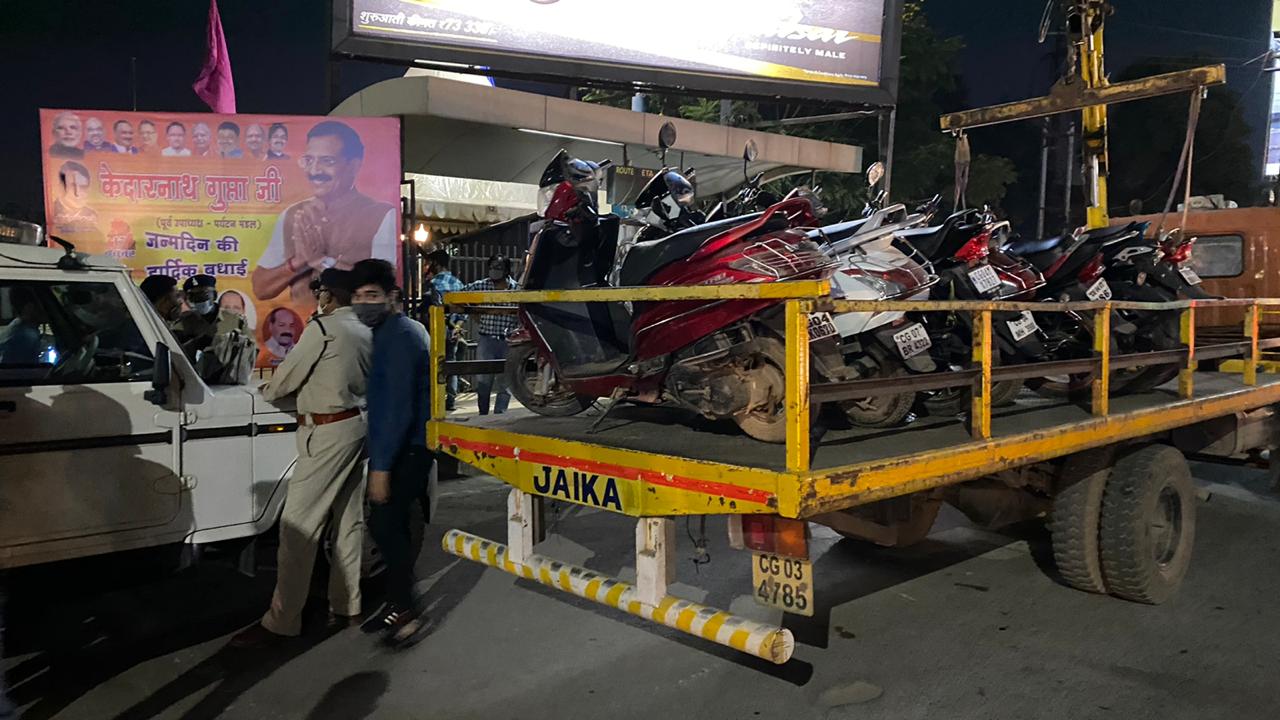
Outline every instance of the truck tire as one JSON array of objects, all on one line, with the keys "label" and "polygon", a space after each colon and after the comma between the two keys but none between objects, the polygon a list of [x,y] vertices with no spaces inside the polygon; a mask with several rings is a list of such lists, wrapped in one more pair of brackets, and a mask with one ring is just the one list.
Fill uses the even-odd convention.
[{"label": "truck tire", "polygon": [[1103,594],[1107,592],[1100,556],[1099,545],[1100,522],[1104,491],[1112,471],[1112,453],[1108,447],[1076,454],[1068,457],[1060,470],[1048,526],[1050,532],[1053,557],[1062,580],[1070,587],[1087,592]]},{"label": "truck tire", "polygon": [[1116,462],[1104,492],[1099,537],[1101,563],[1107,588],[1113,595],[1136,602],[1159,605],[1175,592],[1189,568],[1195,532],[1195,493],[1188,464],[1180,451],[1167,445],[1151,444],[1134,449]]}]

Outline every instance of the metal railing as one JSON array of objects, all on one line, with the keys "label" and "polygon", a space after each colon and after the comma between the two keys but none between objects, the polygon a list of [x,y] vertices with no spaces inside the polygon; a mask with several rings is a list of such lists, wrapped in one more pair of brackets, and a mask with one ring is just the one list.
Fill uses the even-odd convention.
[{"label": "metal railing", "polygon": [[[1093,373],[1089,405],[1092,415],[1102,417],[1110,414],[1110,371],[1166,364],[1178,364],[1178,395],[1183,399],[1195,398],[1194,374],[1200,361],[1241,358],[1243,385],[1255,386],[1262,352],[1280,348],[1280,338],[1261,339],[1259,329],[1263,314],[1280,314],[1280,299],[1193,300],[1161,303],[1118,301],[1072,302],[891,301],[830,299],[827,281],[794,281],[763,284],[450,293],[445,299],[447,305],[466,306],[469,313],[515,313],[514,303],[685,301],[773,299],[785,303],[785,407],[787,416],[786,465],[789,472],[804,473],[811,471],[811,405],[860,398],[870,394],[962,388],[970,390],[969,433],[975,441],[991,440],[991,388],[997,382],[1065,374]],[[809,314],[816,312],[944,312],[968,315],[972,323],[972,351],[969,368],[892,378],[810,383]],[[993,313],[1026,311],[1037,313],[1077,313],[1090,318],[1094,342],[1092,357],[993,366]],[[1121,310],[1179,313],[1181,348],[1113,355],[1110,342],[1112,312]],[[448,375],[503,372],[503,361],[444,362],[444,308],[431,308],[432,382],[438,388]],[[1203,345],[1196,342],[1196,310],[1244,306],[1243,341]],[[443,391],[433,396],[432,420],[445,420]]]}]

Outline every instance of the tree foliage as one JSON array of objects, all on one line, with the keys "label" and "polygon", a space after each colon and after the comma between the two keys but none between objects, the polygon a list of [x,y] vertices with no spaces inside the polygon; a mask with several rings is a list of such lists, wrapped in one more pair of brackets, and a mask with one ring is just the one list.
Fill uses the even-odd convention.
[{"label": "tree foliage", "polygon": [[[1122,211],[1132,200],[1139,200],[1148,213],[1162,208],[1167,198],[1185,140],[1189,106],[1189,96],[1180,94],[1114,106],[1110,112],[1110,203],[1113,212]],[[1257,161],[1248,142],[1248,125],[1244,118],[1238,93],[1230,88],[1222,86],[1210,89],[1202,104],[1194,145],[1192,194],[1221,194],[1244,205],[1253,201],[1257,194],[1259,179],[1251,177]],[[1207,59],[1190,57],[1183,59],[1150,59],[1136,63],[1117,76],[1117,82],[1209,64]]]}]

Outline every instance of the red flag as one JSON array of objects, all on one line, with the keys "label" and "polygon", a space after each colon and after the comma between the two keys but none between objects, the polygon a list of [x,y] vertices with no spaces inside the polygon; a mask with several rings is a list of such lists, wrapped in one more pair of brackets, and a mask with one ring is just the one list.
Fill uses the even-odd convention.
[{"label": "red flag", "polygon": [[231,65],[216,0],[211,0],[207,31],[207,43],[205,59],[201,70],[193,85],[194,92],[216,113],[231,114],[236,113],[234,86]]}]

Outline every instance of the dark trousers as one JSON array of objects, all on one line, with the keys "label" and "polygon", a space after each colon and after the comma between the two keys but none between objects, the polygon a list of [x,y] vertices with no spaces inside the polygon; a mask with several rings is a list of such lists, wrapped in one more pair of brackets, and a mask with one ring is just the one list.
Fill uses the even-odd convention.
[{"label": "dark trousers", "polygon": [[413,532],[411,528],[413,503],[421,503],[424,519],[429,516],[426,487],[434,456],[424,447],[412,446],[403,450],[390,473],[390,489],[388,501],[383,504],[371,504],[368,524],[386,564],[385,576],[387,601],[403,608],[413,607],[414,566],[416,550],[413,545]]},{"label": "dark trousers", "polygon": [[[455,404],[459,386],[459,379],[457,375],[453,375],[448,377],[446,381],[446,403],[451,408]],[[453,362],[459,359],[459,355],[463,345],[461,341],[450,338],[446,340],[445,351],[446,349],[445,358],[446,362]]]}]

